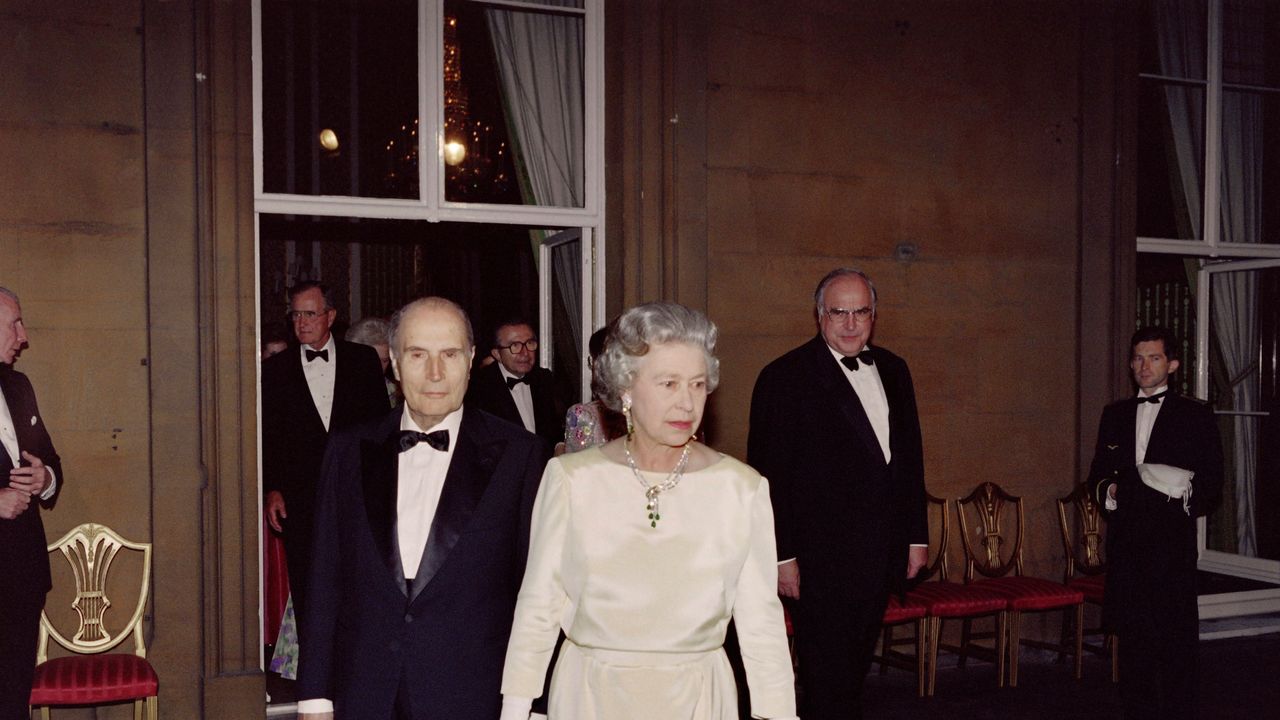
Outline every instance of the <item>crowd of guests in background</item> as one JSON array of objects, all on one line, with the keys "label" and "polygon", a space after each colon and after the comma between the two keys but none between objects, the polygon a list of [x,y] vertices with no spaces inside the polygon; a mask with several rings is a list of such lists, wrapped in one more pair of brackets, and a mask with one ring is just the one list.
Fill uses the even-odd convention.
[{"label": "crowd of guests in background", "polygon": [[[263,333],[262,447],[266,520],[284,539],[292,597],[272,667],[298,676],[299,718],[565,718],[574,720],[796,718],[795,667],[799,670],[803,715],[810,720],[861,717],[861,694],[890,594],[900,593],[927,562],[928,531],[921,432],[911,375],[903,358],[872,342],[878,295],[869,276],[843,267],[823,277],[812,296],[817,335],[765,366],[752,394],[746,463],[717,452],[699,438],[708,396],[720,382],[716,326],[703,313],[675,303],[648,303],[628,310],[589,338],[592,400],[564,408],[550,371],[538,365],[539,340],[531,322],[515,317],[492,327],[489,352],[478,357],[472,324],[463,308],[439,296],[416,299],[387,319],[364,318],[337,340],[333,299],[321,283],[302,283],[290,289],[288,320],[297,344]],[[1146,396],[1178,365],[1164,356],[1170,340],[1135,336],[1133,376]],[[1132,456],[1122,453],[1106,461],[1108,509],[1141,506]],[[1152,704],[1195,707],[1185,690],[1164,687],[1165,678],[1134,672],[1135,717]],[[1173,541],[1185,539],[1181,515],[1144,527]],[[1130,647],[1132,668],[1164,645],[1154,642]],[[794,624],[797,658],[788,649],[784,601]],[[1196,471],[1211,479],[1211,461]]]}]

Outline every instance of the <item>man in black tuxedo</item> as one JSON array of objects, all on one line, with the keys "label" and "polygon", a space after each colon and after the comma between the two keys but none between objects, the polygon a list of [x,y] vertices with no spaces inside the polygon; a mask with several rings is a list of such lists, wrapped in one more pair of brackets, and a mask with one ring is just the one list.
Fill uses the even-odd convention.
[{"label": "man in black tuxedo", "polygon": [[842,267],[823,277],[814,295],[819,335],[770,363],[759,375],[752,397],[747,461],[769,479],[775,517],[779,564],[779,591],[791,604],[806,720],[861,717],[861,692],[890,592],[898,589],[926,563],[928,537],[921,437],[912,381],[905,361],[885,349],[868,344],[876,316],[876,293],[870,280],[860,271]]},{"label": "man in black tuxedo", "polygon": [[320,718],[333,711],[342,720],[497,720],[501,711],[500,680],[515,603],[526,561],[532,505],[547,455],[543,442],[520,427],[463,403],[474,347],[469,321],[460,307],[442,298],[425,298],[412,302],[392,317],[391,346],[393,368],[403,388],[405,405],[380,419],[335,433],[327,450],[317,502],[315,547],[309,590],[313,607],[300,639],[300,719]]},{"label": "man in black tuxedo", "polygon": [[498,325],[494,332],[491,354],[496,361],[477,370],[468,390],[467,404],[522,426],[543,438],[552,447],[564,439],[564,408],[557,401],[553,376],[550,371],[536,365],[538,341],[531,325],[522,320],[512,320]]},{"label": "man in black tuxedo", "polygon": [[[1103,412],[1088,482],[1108,519],[1106,543],[1108,567],[1104,600],[1104,625],[1118,636],[1120,690],[1127,718],[1195,718],[1196,665],[1198,640],[1198,605],[1196,589],[1197,518],[1212,512],[1222,497],[1223,451],[1213,411],[1205,404],[1169,391],[1168,378],[1179,368],[1178,343],[1170,331],[1159,327],[1141,329],[1132,337],[1130,365],[1139,395],[1107,406]],[[1168,466],[1191,472],[1189,493],[1183,501],[1146,483],[1158,484],[1144,464]]]},{"label": "man in black tuxedo", "polygon": [[301,346],[278,353],[262,362],[262,450],[266,516],[272,528],[283,534],[292,596],[298,624],[305,622],[307,565],[310,557],[312,502],[326,443],[331,432],[385,414],[388,404],[379,358],[372,347],[336,340],[330,332],[337,315],[329,289],[320,283],[306,282],[291,287],[289,317]]},{"label": "man in black tuxedo", "polygon": [[13,369],[14,360],[28,340],[17,295],[0,286],[0,478],[0,720],[24,720],[29,717],[28,701],[34,672],[40,616],[51,581],[45,535],[39,505],[52,506],[61,484],[62,472],[59,459],[41,417],[31,383],[25,375]]}]

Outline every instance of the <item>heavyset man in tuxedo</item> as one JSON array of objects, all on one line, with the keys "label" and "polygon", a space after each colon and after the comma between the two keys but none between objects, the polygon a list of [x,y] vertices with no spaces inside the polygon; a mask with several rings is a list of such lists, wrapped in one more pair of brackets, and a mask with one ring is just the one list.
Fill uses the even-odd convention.
[{"label": "heavyset man in tuxedo", "polygon": [[39,505],[51,506],[59,489],[62,472],[59,459],[41,417],[31,383],[25,375],[12,368],[18,354],[28,340],[17,295],[0,286],[0,720],[24,720],[29,717],[28,701],[34,672],[40,616],[51,581],[45,535]]},{"label": "heavyset man in tuxedo", "polygon": [[[1169,389],[1169,376],[1179,368],[1178,345],[1170,330],[1146,327],[1132,336],[1130,365],[1139,395],[1113,403],[1104,409],[1088,481],[1100,506],[1107,510],[1107,573],[1104,602],[1104,625],[1119,637],[1119,679],[1126,718],[1195,718],[1196,661],[1198,641],[1198,611],[1196,587],[1197,541],[1196,519],[1211,512],[1220,501],[1223,481],[1223,451],[1212,409],[1197,400],[1181,397]],[[1143,464],[1165,466],[1191,472],[1189,495],[1183,500],[1149,486],[1143,479],[1144,471],[1151,482],[1150,467],[1139,469]]]},{"label": "heavyset man in tuxedo", "polygon": [[402,386],[406,404],[379,419],[334,433],[326,453],[316,507],[314,553],[309,587],[311,610],[300,637],[300,718],[311,719],[335,711],[340,720],[497,720],[501,707],[500,681],[513,612],[526,561],[532,506],[547,454],[545,444],[524,429],[464,403],[474,346],[470,324],[462,308],[443,298],[423,298],[407,305],[392,318],[391,349],[393,368]]},{"label": "heavyset man in tuxedo", "polygon": [[272,356],[262,362],[262,441],[265,511],[272,528],[283,534],[295,614],[300,625],[305,622],[307,565],[310,557],[313,496],[327,439],[332,432],[384,414],[387,409],[387,396],[378,357],[373,347],[336,340],[330,331],[337,315],[327,286],[307,281],[291,287],[289,318],[300,345]]},{"label": "heavyset man in tuxedo", "polygon": [[804,706],[800,714],[807,720],[861,717],[860,696],[889,595],[926,563],[928,536],[921,436],[911,377],[905,361],[882,347],[869,345],[876,316],[876,291],[862,272],[842,267],[823,277],[814,296],[819,335],[768,364],[760,374],[752,396],[747,461],[770,480],[778,546],[780,595],[791,598]]},{"label": "heavyset man in tuxedo", "polygon": [[556,400],[554,378],[550,371],[536,365],[538,341],[531,325],[521,320],[512,320],[499,325],[494,332],[491,354],[495,362],[477,370],[468,390],[467,403],[511,422],[521,425],[543,438],[552,447],[563,439],[564,410]]}]

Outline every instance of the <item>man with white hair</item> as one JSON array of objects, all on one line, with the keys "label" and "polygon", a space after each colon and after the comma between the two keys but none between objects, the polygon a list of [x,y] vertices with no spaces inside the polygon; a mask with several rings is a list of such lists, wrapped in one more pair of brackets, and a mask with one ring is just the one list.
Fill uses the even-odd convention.
[{"label": "man with white hair", "polygon": [[19,352],[28,342],[18,295],[0,286],[0,466],[0,720],[15,720],[29,718],[28,702],[34,670],[40,616],[51,581],[45,535],[39,505],[51,506],[59,487],[63,471],[39,410],[31,383],[24,374],[12,369]]},{"label": "man with white hair", "polygon": [[463,403],[475,346],[466,312],[449,300],[431,296],[410,303],[393,315],[390,340],[392,366],[406,396],[403,406],[377,419],[333,434],[326,452],[316,503],[314,545],[309,590],[311,614],[301,630],[299,717],[305,720],[336,716],[344,720],[422,720],[499,717],[501,705],[500,682],[516,597],[524,572],[533,502],[547,455],[543,442],[524,429]]}]

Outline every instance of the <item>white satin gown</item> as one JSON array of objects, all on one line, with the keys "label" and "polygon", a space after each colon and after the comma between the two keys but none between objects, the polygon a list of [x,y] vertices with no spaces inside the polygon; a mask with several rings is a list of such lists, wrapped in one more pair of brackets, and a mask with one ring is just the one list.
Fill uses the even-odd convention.
[{"label": "white satin gown", "polygon": [[[777,583],[776,549],[767,481],[745,464],[725,456],[706,468],[685,474],[679,485],[661,495],[658,527],[650,527],[644,490],[629,467],[609,460],[597,447],[551,460],[544,474],[534,510],[528,563],[517,605],[503,676],[504,717],[519,716],[510,706],[541,694],[547,667],[561,628],[566,634],[551,684],[548,713],[551,720],[737,720],[735,681],[722,647],[729,618],[735,619],[755,718],[795,718],[794,683]],[[649,485],[664,481],[666,474],[642,472]]]}]

